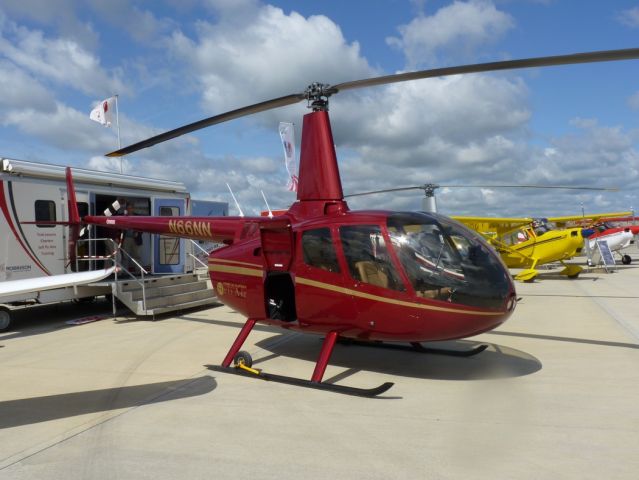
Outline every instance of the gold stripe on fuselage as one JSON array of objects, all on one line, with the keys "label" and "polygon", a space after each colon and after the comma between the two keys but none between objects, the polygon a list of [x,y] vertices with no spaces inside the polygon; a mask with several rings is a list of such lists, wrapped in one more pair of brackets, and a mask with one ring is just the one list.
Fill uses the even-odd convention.
[{"label": "gold stripe on fuselage", "polygon": [[389,304],[398,305],[413,308],[446,312],[485,316],[495,316],[502,315],[506,312],[481,312],[464,310],[410,302],[374,295],[334,285],[300,277],[296,277],[296,283],[315,287],[335,292]]},{"label": "gold stripe on fuselage", "polygon": [[[419,309],[471,315],[486,316],[497,316],[502,315],[506,312],[471,311],[432,305],[428,305],[389,298],[358,291],[351,289],[328,283],[320,282],[306,278],[297,276],[295,280],[296,283],[326,290],[342,294],[366,299],[379,302]],[[238,267],[230,265],[223,265],[209,264],[209,271],[216,272],[221,272],[247,276],[262,277],[264,271],[250,268]],[[242,264],[244,262],[234,262]]]},{"label": "gold stripe on fuselage", "polygon": [[214,263],[224,263],[240,265],[244,265],[258,268],[262,268],[262,264],[257,264],[251,263],[232,260],[229,260],[217,258],[211,258],[213,259],[209,259],[209,265],[213,264]]},{"label": "gold stripe on fuselage", "polygon": [[229,265],[217,265],[213,264],[209,266],[209,272],[221,272],[234,274],[248,276],[262,277],[264,271],[255,269],[242,267],[237,267]]}]

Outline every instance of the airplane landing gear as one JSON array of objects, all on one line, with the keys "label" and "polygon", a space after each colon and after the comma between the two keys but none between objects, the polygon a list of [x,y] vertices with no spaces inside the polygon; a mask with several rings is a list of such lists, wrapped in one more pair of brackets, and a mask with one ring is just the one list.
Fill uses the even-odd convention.
[{"label": "airplane landing gear", "polygon": [[622,264],[627,265],[629,265],[630,264],[632,260],[630,256],[626,254],[625,253],[622,257]]}]

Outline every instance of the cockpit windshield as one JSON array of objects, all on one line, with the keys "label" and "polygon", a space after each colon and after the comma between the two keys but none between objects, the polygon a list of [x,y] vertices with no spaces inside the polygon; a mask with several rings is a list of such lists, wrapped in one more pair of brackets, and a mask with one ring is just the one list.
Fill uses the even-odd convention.
[{"label": "cockpit windshield", "polygon": [[475,306],[494,308],[502,308],[511,288],[511,281],[501,260],[481,237],[455,221],[432,213],[398,213],[388,216],[387,226],[392,245],[417,295],[424,298],[432,298]]}]

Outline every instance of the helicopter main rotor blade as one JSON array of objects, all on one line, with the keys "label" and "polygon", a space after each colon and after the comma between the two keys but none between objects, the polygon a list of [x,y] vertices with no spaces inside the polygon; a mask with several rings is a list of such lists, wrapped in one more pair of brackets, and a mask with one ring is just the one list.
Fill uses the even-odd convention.
[{"label": "helicopter main rotor blade", "polygon": [[483,63],[470,65],[440,68],[395,74],[346,82],[332,86],[337,91],[376,86],[393,83],[429,78],[462,74],[526,68],[554,66],[597,62],[627,60],[639,58],[639,48],[602,51],[543,57]]},{"label": "helicopter main rotor blade", "polygon": [[345,198],[368,195],[386,193],[399,191],[416,190],[422,190],[426,188],[422,186],[412,186],[410,187],[402,187],[372,191],[356,193],[352,194],[344,195]]},{"label": "helicopter main rotor blade", "polygon": [[234,119],[268,110],[297,103],[306,98],[305,93],[293,94],[262,102],[227,112],[198,121],[155,136],[112,152],[105,155],[108,157],[119,157],[157,144],[200,129]]},{"label": "helicopter main rotor blade", "polygon": [[[341,91],[420,79],[461,74],[538,67],[635,59],[639,58],[639,48],[591,52],[564,55],[493,62],[478,64],[441,68],[389,75],[341,83],[333,86],[321,86],[320,90],[312,95],[328,97],[333,94]],[[107,154],[108,157],[119,157],[203,128],[256,113],[293,104],[306,99],[311,100],[308,90],[302,93],[296,93],[244,107],[214,116],[177,128]]]},{"label": "helicopter main rotor blade", "polygon": [[368,195],[413,190],[433,190],[440,187],[451,188],[517,188],[540,189],[558,189],[577,190],[618,192],[618,188],[595,187],[575,186],[554,186],[532,185],[480,185],[458,184],[452,185],[424,184],[426,185],[403,187],[356,193],[343,196],[346,197],[345,198]]},{"label": "helicopter main rotor blade", "polygon": [[454,188],[460,187],[469,188],[518,188],[541,189],[557,189],[580,190],[602,191],[619,192],[619,188],[597,187],[575,186],[567,186],[561,185],[557,186],[541,185],[440,185],[441,187]]}]

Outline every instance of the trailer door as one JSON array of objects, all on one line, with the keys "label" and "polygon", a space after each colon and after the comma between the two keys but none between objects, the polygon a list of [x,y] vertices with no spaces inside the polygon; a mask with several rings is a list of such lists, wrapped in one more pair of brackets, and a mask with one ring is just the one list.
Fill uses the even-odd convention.
[{"label": "trailer door", "polygon": [[[155,235],[153,240],[154,250],[153,273],[184,273],[185,267],[185,255],[184,240],[170,236],[160,235]],[[153,214],[159,216],[181,216],[185,214],[185,199],[156,199],[154,201]]]}]

